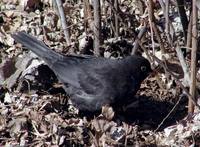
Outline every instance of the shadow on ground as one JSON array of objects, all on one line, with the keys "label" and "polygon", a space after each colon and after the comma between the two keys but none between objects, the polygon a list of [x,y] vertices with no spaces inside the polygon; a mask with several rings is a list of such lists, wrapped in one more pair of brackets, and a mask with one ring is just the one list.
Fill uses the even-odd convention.
[{"label": "shadow on ground", "polygon": [[[137,124],[142,130],[145,129],[153,129],[153,130],[157,128],[163,120],[168,114],[171,111],[175,104],[165,101],[162,102],[153,100],[153,98],[144,96],[140,96],[138,99],[138,106],[127,109],[124,113],[120,114],[126,122],[133,124]],[[163,130],[166,127],[174,124],[178,121],[184,118],[187,114],[187,110],[185,106],[186,106],[187,102],[187,98],[185,97],[183,97],[179,103],[173,111],[162,124],[159,130]]]}]

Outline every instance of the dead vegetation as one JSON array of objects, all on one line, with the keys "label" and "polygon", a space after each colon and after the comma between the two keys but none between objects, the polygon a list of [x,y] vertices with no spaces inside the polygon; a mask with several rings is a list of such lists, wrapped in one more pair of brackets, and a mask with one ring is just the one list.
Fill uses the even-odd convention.
[{"label": "dead vegetation", "polygon": [[[1,0],[0,5],[0,98],[0,145],[3,146],[192,146],[196,146],[200,145],[200,116],[198,107],[199,75],[199,63],[194,60],[199,60],[198,45],[198,35],[193,37],[191,31],[195,32],[194,24],[190,25],[191,21],[195,22],[195,16],[191,17],[192,13],[192,5],[191,1],[184,1],[183,8],[179,1],[159,1],[151,0],[147,1],[139,0],[121,0],[113,2],[106,0],[101,1],[101,40],[97,41],[98,45],[92,45],[96,42],[92,28],[93,26],[93,15],[94,7],[87,1],[63,1],[63,8],[66,19],[67,25],[63,27],[63,23],[55,2],[51,0]],[[95,46],[95,52],[107,58],[119,58],[136,53],[147,57],[157,69],[157,74],[147,78],[143,83],[134,100],[131,104],[127,106],[122,114],[116,114],[111,108],[106,106],[102,109],[102,113],[90,116],[83,115],[79,115],[76,109],[71,105],[70,101],[54,74],[46,65],[33,54],[27,51],[27,49],[15,43],[11,36],[12,33],[23,30],[37,37],[54,50],[63,54],[68,54],[72,53],[81,54],[93,54]],[[188,97],[190,100],[190,113],[196,104],[195,113],[187,115],[188,107]],[[62,30],[67,29],[68,33]],[[196,90],[196,96],[193,94]],[[195,96],[196,100],[192,102]],[[199,7],[198,1],[196,6]],[[184,17],[184,12],[187,17]]]}]

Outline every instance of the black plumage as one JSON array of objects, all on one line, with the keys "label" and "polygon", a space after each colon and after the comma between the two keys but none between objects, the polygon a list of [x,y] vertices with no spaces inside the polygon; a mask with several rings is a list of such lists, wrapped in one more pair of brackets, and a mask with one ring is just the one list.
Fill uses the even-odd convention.
[{"label": "black plumage", "polygon": [[24,32],[19,32],[12,35],[15,40],[23,45],[32,51],[36,54],[47,63],[47,64],[54,72],[58,78],[63,84],[66,92],[70,97],[74,105],[83,111],[88,111],[93,112],[101,109],[102,106],[108,104],[114,106],[120,106],[123,104],[127,103],[130,98],[136,93],[139,88],[141,83],[149,74],[152,70],[149,61],[143,57],[134,55],[119,60],[93,56],[87,55],[67,55],[65,56],[55,52],[45,45],[43,42],[39,41],[34,37]]}]

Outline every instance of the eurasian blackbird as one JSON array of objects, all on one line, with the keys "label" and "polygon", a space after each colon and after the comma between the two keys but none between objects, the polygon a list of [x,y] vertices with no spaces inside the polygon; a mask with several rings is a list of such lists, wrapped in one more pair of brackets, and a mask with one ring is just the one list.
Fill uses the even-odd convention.
[{"label": "eurasian blackbird", "polygon": [[148,76],[151,71],[151,66],[148,60],[141,56],[134,55],[126,57],[122,59],[111,59],[100,57],[93,56],[89,55],[67,55],[65,56],[55,52],[45,45],[43,42],[39,41],[34,37],[24,32],[19,32],[12,35],[13,38],[19,43],[20,43],[32,51],[42,59],[53,70],[57,77],[64,85],[64,89],[71,99],[73,104],[81,111],[85,111],[94,112],[101,109],[103,105],[117,106],[121,106],[126,103],[127,103],[129,99],[133,97],[136,93],[140,86],[142,81]]}]

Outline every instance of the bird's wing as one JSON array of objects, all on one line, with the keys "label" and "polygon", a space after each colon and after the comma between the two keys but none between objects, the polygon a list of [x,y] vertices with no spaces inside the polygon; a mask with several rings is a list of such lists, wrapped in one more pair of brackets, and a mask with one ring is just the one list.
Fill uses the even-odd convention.
[{"label": "bird's wing", "polygon": [[96,95],[96,96],[100,94],[106,85],[105,86],[105,82],[104,79],[101,79],[101,76],[94,72],[85,71],[78,76],[80,87],[83,91],[89,95]]},{"label": "bird's wing", "polygon": [[107,93],[108,89],[109,89],[110,94],[112,93],[115,86],[113,84],[113,80],[116,76],[117,73],[116,72],[115,68],[112,67],[110,63],[112,63],[112,61],[110,60],[101,60],[99,61],[95,60],[95,62],[90,62],[94,64],[89,64],[87,63],[81,67],[82,72],[78,76],[80,87],[82,89],[88,94],[93,95],[99,96],[104,95],[109,95],[109,93]]},{"label": "bird's wing", "polygon": [[[82,89],[82,86],[81,88],[82,83],[79,81],[86,81],[84,80],[92,81],[92,79],[95,80],[95,77],[93,77],[93,72],[92,72],[90,67],[88,67],[87,62],[90,64],[94,64],[93,63],[92,61],[96,61],[96,59],[98,60],[95,56],[81,55],[80,56],[76,55],[67,55],[51,64],[51,68],[57,76],[60,81],[65,84],[67,84],[74,87],[78,89]],[[87,87],[86,89],[88,89]]]},{"label": "bird's wing", "polygon": [[78,108],[82,110],[86,110],[93,111],[100,110],[101,107],[106,104],[112,104],[114,101],[114,95],[112,94],[113,88],[111,85],[110,81],[107,80],[105,76],[100,73],[99,73],[94,69],[104,70],[99,67],[100,68],[96,68],[92,67],[94,68],[90,68],[87,70],[82,70],[82,71],[78,76],[78,82],[80,87],[78,89],[75,89],[72,97],[72,101]]}]

